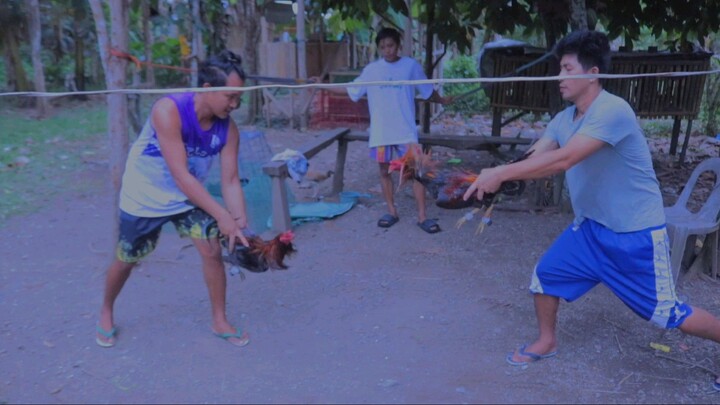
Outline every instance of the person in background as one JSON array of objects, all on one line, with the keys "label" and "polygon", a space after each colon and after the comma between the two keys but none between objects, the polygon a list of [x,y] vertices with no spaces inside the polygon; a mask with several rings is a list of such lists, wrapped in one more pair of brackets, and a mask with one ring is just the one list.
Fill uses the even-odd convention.
[{"label": "person in background", "polygon": [[[431,84],[403,85],[383,84],[385,85],[349,86],[345,89],[336,87],[324,89],[339,94],[347,94],[355,103],[367,94],[370,117],[369,141],[370,157],[378,162],[381,188],[388,210],[378,221],[378,227],[389,228],[399,221],[399,216],[394,201],[393,181],[388,169],[390,161],[403,157],[413,147],[418,147],[418,132],[416,122],[415,96],[416,92],[425,100],[442,104],[452,103],[452,97],[441,97]],[[382,28],[378,33],[375,40],[381,58],[367,65],[353,83],[384,81],[428,80],[422,68],[415,59],[398,55],[401,48],[401,33],[392,28]],[[441,230],[436,220],[427,218],[426,211],[426,189],[419,181],[412,181],[413,193],[416,200],[418,227],[429,233],[435,233]],[[320,78],[315,77],[311,79],[319,83]]]}]

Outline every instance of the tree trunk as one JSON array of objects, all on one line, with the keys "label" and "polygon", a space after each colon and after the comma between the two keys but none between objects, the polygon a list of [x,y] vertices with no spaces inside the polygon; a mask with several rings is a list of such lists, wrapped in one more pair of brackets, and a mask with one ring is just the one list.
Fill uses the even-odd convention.
[{"label": "tree trunk", "polygon": [[412,0],[405,0],[406,5],[408,9],[408,14],[405,21],[405,26],[403,34],[403,41],[402,54],[403,56],[412,57],[413,53],[413,30],[412,7]]},{"label": "tree trunk", "polygon": [[[85,18],[87,17],[83,4],[81,4],[81,0],[76,0],[74,7],[73,31],[75,46],[75,50],[74,54],[75,60],[75,65],[73,81],[73,88],[78,91],[85,91],[85,48],[84,41],[85,31],[83,27]],[[82,95],[77,97],[82,100],[86,100],[88,96]]]},{"label": "tree trunk", "polygon": [[[243,61],[243,68],[247,74],[253,75],[259,73],[259,63],[258,52],[260,52],[260,48],[257,44],[265,44],[261,39],[262,25],[260,21],[262,17],[262,8],[258,8],[255,0],[243,0],[237,2],[231,11],[228,26],[226,30],[229,34],[226,41],[226,45],[227,49],[240,54]],[[255,122],[259,113],[262,100],[260,91],[255,91],[249,98],[248,113],[243,124],[249,125]],[[241,36],[236,34],[241,32]]]},{"label": "tree trunk", "polygon": [[204,51],[202,43],[201,18],[200,17],[200,4],[199,0],[192,0],[192,45],[191,74],[191,86],[199,86],[198,82],[198,60],[204,60]]},{"label": "tree trunk", "polygon": [[[35,92],[46,92],[44,68],[41,56],[41,27],[39,5],[38,0],[27,0],[26,6],[28,11],[29,31],[31,42],[31,56],[33,67]],[[36,97],[36,106],[39,118],[43,118],[47,115],[49,107],[48,99],[44,97]]]},{"label": "tree trunk", "polygon": [[144,44],[145,48],[146,70],[145,82],[151,87],[155,87],[155,78],[153,64],[153,47],[154,39],[152,34],[150,18],[150,11],[149,0],[142,0],[141,7],[142,7],[143,23],[142,22]]},{"label": "tree trunk", "polygon": [[12,69],[11,58],[6,47],[3,51],[3,60],[5,64],[6,69],[5,76],[5,82],[2,87],[4,89],[12,89],[14,85],[15,79],[14,74],[14,70]]},{"label": "tree trunk", "polygon": [[[96,26],[99,48],[105,72],[107,90],[125,89],[127,59],[110,56],[109,52],[111,48],[124,52],[128,51],[129,40],[128,29],[128,12],[129,4],[128,0],[109,0],[111,24],[111,37],[108,36],[102,5],[99,0],[89,0]],[[129,144],[128,131],[128,108],[127,97],[123,94],[107,94],[107,101],[108,109],[107,120],[110,149],[111,153],[109,159],[111,180],[114,190],[113,202],[118,202],[122,176],[125,166]],[[113,214],[115,220],[114,235],[117,236],[118,230],[119,209],[116,205]]]},{"label": "tree trunk", "polygon": [[[431,0],[427,2],[427,15],[425,44],[425,73],[428,78],[433,78],[433,65],[434,43],[434,31],[430,28],[434,25],[435,11],[435,0]],[[423,104],[424,112],[422,126],[422,133],[429,133],[430,129],[431,107],[429,102],[424,102]]]},{"label": "tree trunk", "polygon": [[5,40],[5,46],[9,55],[10,63],[8,70],[12,70],[14,79],[12,90],[19,92],[23,92],[30,91],[30,88],[26,72],[23,66],[16,35],[16,32],[12,31],[8,31],[2,35]]},{"label": "tree trunk", "polygon": [[572,31],[584,30],[588,30],[588,15],[586,7],[586,0],[570,0],[570,7],[571,13],[570,24]]}]

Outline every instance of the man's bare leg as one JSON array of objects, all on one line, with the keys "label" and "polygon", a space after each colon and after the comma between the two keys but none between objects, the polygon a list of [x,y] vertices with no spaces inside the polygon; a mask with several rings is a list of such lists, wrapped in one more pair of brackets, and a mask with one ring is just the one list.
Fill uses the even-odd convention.
[{"label": "man's bare leg", "polygon": [[[720,343],[720,320],[702,308],[692,307],[693,313],[683,321],[679,328],[683,332],[695,336],[711,340]],[[717,376],[716,383],[720,384],[720,376]]]},{"label": "man's bare leg", "polygon": [[[106,332],[110,332],[114,326],[114,303],[130,275],[135,263],[129,263],[123,262],[115,258],[111,264],[107,271],[103,301],[100,312],[100,317],[98,325]],[[115,343],[115,336],[109,337],[97,331],[97,338],[104,343],[111,345]]]},{"label": "man's bare leg", "polygon": [[[539,335],[537,340],[525,348],[525,352],[541,355],[547,354],[555,351],[557,347],[556,330],[557,313],[559,306],[559,298],[543,294],[535,294],[534,299],[537,322],[538,320]],[[520,355],[517,349],[511,359],[517,362],[528,362],[534,360],[528,357]]]},{"label": "man's bare leg", "polygon": [[[212,329],[215,334],[236,334],[237,330],[228,321],[226,315],[226,288],[227,282],[224,265],[222,261],[221,252],[221,246],[218,239],[202,240],[204,239],[192,239],[201,257],[204,277],[208,290],[211,305],[212,321]],[[233,337],[226,338],[230,343],[241,346],[247,343],[246,334],[243,338]]]}]

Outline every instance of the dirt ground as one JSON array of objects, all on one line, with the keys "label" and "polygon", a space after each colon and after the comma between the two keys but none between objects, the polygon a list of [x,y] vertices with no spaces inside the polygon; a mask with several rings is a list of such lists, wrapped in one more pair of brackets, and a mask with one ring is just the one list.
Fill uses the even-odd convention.
[{"label": "dirt ground", "polygon": [[[81,180],[95,191],[52,199],[41,212],[9,220],[2,230],[0,248],[0,302],[4,314],[0,323],[0,403],[720,403],[720,395],[711,389],[714,370],[720,370],[720,346],[673,331],[663,331],[638,318],[601,285],[573,304],[562,303],[559,315],[559,356],[521,368],[506,365],[505,354],[537,335],[532,299],[527,289],[533,265],[573,217],[554,208],[531,210],[530,193],[497,206],[493,225],[480,235],[474,235],[477,220],[456,230],[454,224],[465,212],[429,207],[429,217],[438,219],[444,231],[431,236],[416,227],[414,201],[408,188],[396,193],[401,221],[389,229],[377,228],[376,221],[386,210],[378,192],[376,166],[366,158],[366,143],[350,143],[344,189],[370,194],[347,213],[334,219],[295,227],[297,254],[288,260],[289,270],[228,277],[228,313],[230,320],[250,333],[251,344],[239,349],[211,335],[209,305],[197,254],[172,230],[163,233],[158,249],[136,269],[117,302],[118,344],[111,350],[95,345],[94,330],[103,289],[105,267],[111,259],[112,200],[106,161],[89,162]],[[678,289],[692,303],[720,315],[719,285],[708,280],[684,279]],[[264,129],[274,153],[303,144],[318,133]],[[312,169],[333,169],[334,147],[311,159]],[[486,152],[457,153],[466,162],[480,165],[491,159]],[[670,352],[655,352],[650,343],[666,344]],[[329,190],[329,182],[320,186],[321,195]],[[108,152],[99,146],[98,157]]]}]

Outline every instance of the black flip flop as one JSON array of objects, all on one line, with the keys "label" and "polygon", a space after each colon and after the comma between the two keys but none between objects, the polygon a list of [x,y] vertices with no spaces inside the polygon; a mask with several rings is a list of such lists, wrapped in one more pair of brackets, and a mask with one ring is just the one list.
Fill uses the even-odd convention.
[{"label": "black flip flop", "polygon": [[388,228],[390,227],[399,221],[399,218],[390,214],[384,214],[378,221],[378,226],[384,228]]},{"label": "black flip flop", "polygon": [[426,232],[430,234],[433,234],[441,231],[440,227],[434,219],[426,219],[426,220],[422,222],[418,222],[417,225]]}]

